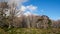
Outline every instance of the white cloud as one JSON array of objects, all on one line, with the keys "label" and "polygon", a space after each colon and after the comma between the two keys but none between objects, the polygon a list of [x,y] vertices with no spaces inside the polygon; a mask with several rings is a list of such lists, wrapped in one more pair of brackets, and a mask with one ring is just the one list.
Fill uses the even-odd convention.
[{"label": "white cloud", "polygon": [[28,11],[23,14],[26,16],[33,15]]},{"label": "white cloud", "polygon": [[24,6],[22,5],[20,9],[21,11],[25,11],[29,10],[30,12],[33,11],[37,10],[37,7],[32,5]]},{"label": "white cloud", "polygon": [[20,11],[26,11],[26,7],[25,6],[21,6]]},{"label": "white cloud", "polygon": [[[31,10],[32,12],[33,10],[33,12],[38,9],[37,8],[37,7],[32,5],[24,6],[22,5],[20,9],[20,11],[25,11],[24,15],[26,16],[31,15],[32,15],[32,14]],[[33,15],[37,15],[38,14],[34,14]]]},{"label": "white cloud", "polygon": [[31,11],[33,11],[37,9],[37,7],[32,5],[28,5],[30,6],[27,6],[27,9]]},{"label": "white cloud", "polygon": [[34,15],[35,16],[39,14],[34,13],[32,15],[32,13],[28,11],[24,13],[25,16],[29,16]]}]

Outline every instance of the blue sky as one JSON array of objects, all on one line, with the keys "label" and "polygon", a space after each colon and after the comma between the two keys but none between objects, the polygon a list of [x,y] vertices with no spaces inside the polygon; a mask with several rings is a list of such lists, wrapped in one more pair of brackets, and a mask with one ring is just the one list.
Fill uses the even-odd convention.
[{"label": "blue sky", "polygon": [[60,0],[28,0],[28,2],[26,2],[22,5],[28,6],[29,5],[33,5],[38,7],[36,11],[37,14],[42,15],[48,15],[46,16],[51,17],[49,18],[55,20],[60,19]]},{"label": "blue sky", "polygon": [[[24,2],[26,3],[23,3],[23,7],[22,5],[21,10],[24,10],[25,12],[26,9],[31,10],[35,10],[35,12],[34,11],[31,13],[35,13],[40,15],[46,15],[51,19],[55,20],[60,19],[60,0],[29,0],[26,2],[25,2],[26,0],[10,0],[10,2],[9,0],[10,4],[14,2],[14,1],[19,4],[20,1],[20,5],[23,1]],[[37,10],[33,9],[37,7]],[[27,13],[29,13],[28,11]],[[3,1],[5,0],[2,0]],[[6,1],[7,1],[8,0],[6,0]],[[19,6],[19,8],[20,8],[20,7]],[[1,1],[1,0],[0,0],[0,1]]]}]

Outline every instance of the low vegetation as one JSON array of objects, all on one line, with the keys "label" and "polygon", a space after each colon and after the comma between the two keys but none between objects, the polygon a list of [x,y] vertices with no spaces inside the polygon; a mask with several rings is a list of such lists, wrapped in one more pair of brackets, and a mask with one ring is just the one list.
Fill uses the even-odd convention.
[{"label": "low vegetation", "polygon": [[0,34],[60,34],[60,29],[58,28],[54,28],[46,29],[42,29],[30,28],[13,28],[7,31],[5,31],[5,30],[0,28]]}]

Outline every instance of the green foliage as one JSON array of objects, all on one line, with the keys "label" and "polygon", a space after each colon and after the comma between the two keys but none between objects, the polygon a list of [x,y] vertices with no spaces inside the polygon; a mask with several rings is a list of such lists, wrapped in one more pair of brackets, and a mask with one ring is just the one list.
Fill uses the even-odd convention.
[{"label": "green foliage", "polygon": [[51,23],[52,23],[50,19],[49,18],[48,27],[51,28]]},{"label": "green foliage", "polygon": [[51,20],[49,20],[48,24],[51,25]]}]

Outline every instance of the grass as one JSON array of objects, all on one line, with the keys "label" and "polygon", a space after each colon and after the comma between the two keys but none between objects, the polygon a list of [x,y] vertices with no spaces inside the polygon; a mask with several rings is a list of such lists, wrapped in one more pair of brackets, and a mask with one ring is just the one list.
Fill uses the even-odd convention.
[{"label": "grass", "polygon": [[42,29],[30,28],[13,28],[7,31],[5,31],[5,30],[0,28],[0,34],[60,34],[60,29],[59,28],[55,28],[47,29]]}]

